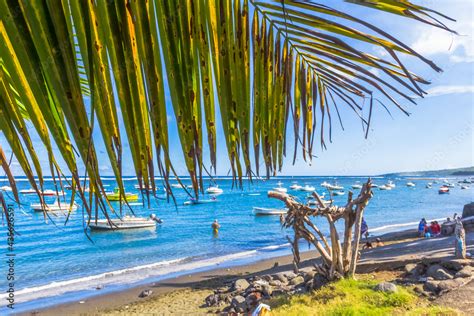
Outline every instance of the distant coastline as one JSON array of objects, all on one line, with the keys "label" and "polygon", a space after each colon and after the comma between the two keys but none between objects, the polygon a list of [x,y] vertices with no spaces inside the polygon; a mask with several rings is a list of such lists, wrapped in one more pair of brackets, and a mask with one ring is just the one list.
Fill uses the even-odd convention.
[{"label": "distant coastline", "polygon": [[469,167],[449,169],[434,170],[424,171],[415,171],[403,172],[389,173],[380,175],[380,176],[389,177],[403,176],[404,177],[408,176],[425,177],[436,177],[459,176],[474,176],[474,166]]}]

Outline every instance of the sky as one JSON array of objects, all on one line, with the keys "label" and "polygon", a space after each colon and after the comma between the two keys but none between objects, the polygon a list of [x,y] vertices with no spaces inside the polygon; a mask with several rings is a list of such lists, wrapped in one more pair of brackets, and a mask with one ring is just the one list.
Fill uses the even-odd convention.
[{"label": "sky", "polygon": [[[474,166],[474,71],[474,0],[445,0],[431,1],[412,1],[439,11],[458,21],[446,23],[459,34],[457,36],[412,20],[403,19],[396,16],[338,1],[331,1],[331,5],[336,5],[340,9],[349,9],[352,14],[374,23],[396,37],[401,39],[415,50],[434,62],[443,69],[443,73],[436,73],[427,66],[410,60],[405,60],[412,71],[422,75],[430,81],[431,85],[424,87],[428,94],[424,99],[417,99],[417,106],[404,103],[411,115],[406,116],[395,108],[390,108],[391,116],[381,107],[374,108],[370,133],[366,140],[359,120],[347,110],[341,109],[345,130],[334,124],[332,142],[327,144],[327,149],[323,151],[315,145],[317,157],[310,163],[303,161],[300,156],[293,166],[291,154],[285,160],[281,175],[372,175],[403,171],[430,170]],[[168,113],[170,143],[175,144],[171,149],[174,165],[180,175],[186,174],[180,146],[176,144],[177,134],[174,116]],[[221,125],[218,118],[218,156],[217,175],[225,175],[230,171]],[[133,169],[130,156],[124,155],[124,174],[133,175]],[[110,166],[100,159],[101,163],[99,167],[103,175],[112,175]],[[46,171],[47,157],[38,145],[38,152]],[[0,133],[0,143],[9,155],[9,149],[4,136]],[[21,174],[19,164],[13,161],[12,166],[14,173]],[[290,136],[288,144],[288,152],[292,153],[294,148]],[[380,50],[374,49],[373,54],[383,56]],[[99,155],[106,155],[104,150],[98,147]]]}]

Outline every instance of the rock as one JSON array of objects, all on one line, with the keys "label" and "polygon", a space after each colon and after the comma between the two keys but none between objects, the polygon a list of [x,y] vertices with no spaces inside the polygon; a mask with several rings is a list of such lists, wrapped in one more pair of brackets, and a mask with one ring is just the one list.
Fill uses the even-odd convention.
[{"label": "rock", "polygon": [[297,286],[304,283],[304,278],[301,276],[297,276],[293,278],[292,278],[290,282],[290,285]]},{"label": "rock", "polygon": [[453,277],[447,270],[440,265],[439,265],[436,264],[429,267],[426,273],[426,275],[435,279],[436,280],[443,280],[452,279]]},{"label": "rock", "polygon": [[304,281],[307,282],[310,280],[312,280],[316,274],[316,271],[312,270],[309,271],[304,274]]},{"label": "rock", "polygon": [[273,289],[272,296],[273,297],[281,296],[282,295],[286,295],[288,291],[287,290],[280,287],[278,288]]},{"label": "rock", "polygon": [[231,307],[235,309],[236,312],[243,313],[246,309],[246,301],[244,297],[239,295],[238,295],[233,298],[231,303]]},{"label": "rock", "polygon": [[248,309],[251,309],[255,307],[262,298],[262,294],[259,292],[254,292],[250,294],[245,298],[246,304]]},{"label": "rock", "polygon": [[434,292],[432,293],[437,293],[439,291],[438,284],[441,282],[439,281],[430,280],[426,282],[425,282],[423,287],[425,291]]},{"label": "rock", "polygon": [[419,285],[413,287],[414,292],[415,292],[423,296],[427,296],[426,297],[430,296],[429,293],[426,292],[423,288],[423,286]]},{"label": "rock", "polygon": [[464,205],[463,209],[462,218],[466,218],[472,216],[474,216],[474,202],[471,202],[471,203]]},{"label": "rock", "polygon": [[469,278],[473,276],[474,269],[470,266],[465,266],[455,274],[455,278]]},{"label": "rock", "polygon": [[325,277],[320,274],[316,274],[313,279],[313,289],[317,289],[321,287],[327,283],[328,281]]},{"label": "rock", "polygon": [[220,288],[219,288],[215,290],[214,291],[215,294],[225,293],[229,292],[229,288],[227,287],[222,287]]},{"label": "rock", "polygon": [[297,274],[293,273],[295,272],[288,271],[290,272],[285,272],[284,275],[288,280],[291,280],[295,278],[296,276],[297,278]]},{"label": "rock", "polygon": [[392,283],[388,282],[382,282],[378,284],[377,284],[375,288],[376,291],[387,292],[389,292],[394,293],[398,291],[398,289],[396,285]]},{"label": "rock", "polygon": [[263,275],[262,278],[262,280],[269,282],[273,280],[273,279],[271,275]]},{"label": "rock", "polygon": [[149,296],[154,292],[151,290],[143,290],[139,295],[140,298],[144,298]]},{"label": "rock", "polygon": [[424,265],[420,264],[418,264],[412,263],[414,264],[409,264],[405,265],[404,269],[407,275],[410,276],[417,277],[423,274],[424,269]]},{"label": "rock", "polygon": [[273,279],[276,280],[277,280],[283,283],[288,283],[288,279],[286,277],[284,273],[278,273],[274,275],[273,274]]},{"label": "rock", "polygon": [[220,302],[220,299],[218,294],[211,294],[205,298],[205,302],[206,306],[210,307],[213,306],[218,306]]},{"label": "rock", "polygon": [[239,279],[234,282],[233,289],[235,291],[245,291],[250,285],[248,281],[244,279]]},{"label": "rock", "polygon": [[461,286],[464,283],[459,279],[454,279],[450,280],[444,280],[439,282],[438,287],[441,293],[447,292],[457,288]]},{"label": "rock", "polygon": [[273,287],[269,285],[263,285],[262,288],[262,293],[265,297],[269,297],[272,296],[273,291]]},{"label": "rock", "polygon": [[269,285],[279,287],[277,286],[281,286],[283,283],[279,280],[273,280],[269,282]]},{"label": "rock", "polygon": [[466,259],[449,259],[442,262],[441,263],[442,266],[450,270],[456,271],[460,271],[465,266],[466,266],[470,265],[471,261],[472,260]]}]

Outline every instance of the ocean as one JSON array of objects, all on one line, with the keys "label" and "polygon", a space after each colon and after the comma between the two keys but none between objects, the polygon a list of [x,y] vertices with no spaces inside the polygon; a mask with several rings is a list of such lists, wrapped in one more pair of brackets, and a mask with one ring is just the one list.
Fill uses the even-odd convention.
[{"label": "ocean", "polygon": [[[345,195],[334,197],[335,204],[344,205],[347,199],[347,192],[356,181],[365,182],[368,177],[277,177],[267,181],[244,182],[243,189],[232,188],[232,180],[228,178],[218,178],[217,183],[225,192],[218,196],[216,203],[196,205],[182,205],[188,199],[183,189],[174,189],[177,205],[160,200],[153,200],[150,208],[134,204],[132,208],[136,215],[148,217],[152,212],[165,221],[155,229],[95,232],[84,231],[84,214],[81,207],[71,215],[66,225],[64,214],[52,215],[47,224],[42,213],[35,213],[29,207],[30,203],[38,203],[36,195],[21,195],[23,207],[15,209],[15,228],[17,233],[13,251],[15,255],[15,313],[69,301],[78,301],[87,297],[180,275],[222,267],[243,264],[291,253],[286,236],[292,236],[292,232],[281,229],[278,216],[254,216],[251,209],[255,206],[266,207],[283,207],[283,202],[267,198],[267,191],[277,186],[278,180],[294,195],[305,201],[306,192],[292,191],[288,187],[293,183],[314,185],[320,194],[326,190],[320,186],[323,181],[336,182],[345,188]],[[455,213],[461,214],[463,205],[472,201],[474,189],[461,190],[457,184],[449,194],[439,195],[437,190],[442,183],[434,184],[432,190],[424,187],[430,180],[412,180],[417,186],[412,188],[406,186],[407,178],[392,178],[397,188],[385,192],[374,187],[374,196],[365,211],[365,218],[372,234],[381,234],[396,230],[416,227],[420,218],[435,219],[450,217]],[[6,297],[8,264],[0,264],[1,314],[8,313]],[[0,228],[0,234],[4,236],[0,250],[1,262],[7,261],[7,227],[5,221]],[[137,193],[135,177],[125,180],[126,191]],[[212,233],[211,224],[217,218],[221,226],[217,236]],[[373,181],[380,186],[390,180],[383,177],[374,177]],[[104,178],[108,191],[114,190],[114,180]],[[327,232],[326,219],[316,219],[323,232]],[[31,188],[28,181],[18,181],[19,190]],[[47,181],[44,189],[53,189],[53,181]],[[12,198],[11,193],[4,192],[7,200]],[[449,180],[455,184],[461,178]],[[183,182],[189,185],[189,180],[184,178]],[[305,243],[302,249],[309,249]],[[0,186],[8,184],[3,181]]]}]

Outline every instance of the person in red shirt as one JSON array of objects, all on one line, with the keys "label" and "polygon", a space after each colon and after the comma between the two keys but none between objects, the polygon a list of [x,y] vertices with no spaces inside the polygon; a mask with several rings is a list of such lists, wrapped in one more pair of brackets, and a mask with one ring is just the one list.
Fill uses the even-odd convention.
[{"label": "person in red shirt", "polygon": [[431,226],[431,231],[433,236],[439,236],[441,232],[441,228],[439,224],[438,225],[437,221],[433,221],[430,226]]}]

